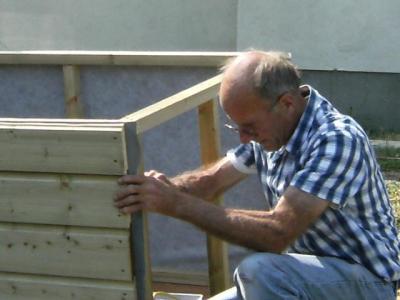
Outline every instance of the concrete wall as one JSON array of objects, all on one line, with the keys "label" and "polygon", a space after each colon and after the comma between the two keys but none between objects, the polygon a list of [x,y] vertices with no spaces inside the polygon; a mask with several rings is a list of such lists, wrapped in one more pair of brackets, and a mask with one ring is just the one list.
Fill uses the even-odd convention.
[{"label": "concrete wall", "polygon": [[385,132],[400,132],[400,121],[399,123],[400,111],[399,99],[400,91],[400,73],[376,73],[354,72],[324,71],[303,71],[303,82],[314,86],[326,97],[332,101],[337,107],[342,112],[350,115],[358,121],[368,132],[381,135]]},{"label": "concrete wall", "polygon": [[168,51],[177,50],[211,50],[220,51],[236,48],[236,30],[237,0],[204,0],[200,1],[194,0],[115,0],[111,1],[105,0],[82,1],[76,0],[62,1],[42,0],[0,0],[0,50],[151,50],[155,51],[160,50]]}]

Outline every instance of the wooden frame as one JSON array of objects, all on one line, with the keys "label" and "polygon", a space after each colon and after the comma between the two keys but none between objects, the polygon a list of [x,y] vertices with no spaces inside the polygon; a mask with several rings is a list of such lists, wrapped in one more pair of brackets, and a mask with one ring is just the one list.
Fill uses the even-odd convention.
[{"label": "wooden frame", "polygon": [[[63,66],[66,110],[66,116],[70,118],[83,118],[83,111],[79,93],[79,65],[86,65],[131,66],[135,65],[164,66],[220,67],[226,59],[236,56],[237,52],[117,52],[47,51],[35,51],[9,52],[0,52],[0,64],[35,64],[58,65]],[[148,130],[192,109],[198,108],[201,151],[202,162],[206,164],[219,158],[219,136],[217,120],[216,97],[223,76],[218,75],[179,93],[124,117],[119,120],[83,120],[69,121],[64,119],[54,120],[43,120],[47,125],[49,121],[54,126],[68,126],[69,122],[80,122],[81,126],[90,130],[90,123],[97,122],[99,126],[104,126],[105,130],[118,126],[121,122],[134,125],[125,126],[127,132],[135,132],[135,136],[139,137]],[[209,279],[211,294],[215,294],[229,288],[228,260],[225,245],[214,238],[208,237]],[[135,255],[139,256],[135,261],[141,261],[143,265],[134,265],[136,272],[141,274],[143,281],[139,283],[138,290],[142,289],[142,294],[138,295],[139,299],[150,299],[151,285],[151,271],[147,248],[147,239],[146,216],[140,214],[135,218],[137,223],[132,227],[135,232],[132,236],[137,240],[135,244],[143,243],[142,249],[135,249]],[[32,123],[39,124],[41,120],[33,119],[3,119],[3,123],[28,126]],[[217,203],[222,203],[222,198],[216,200]]]},{"label": "wooden frame", "polygon": [[[146,131],[196,107],[198,108],[199,122],[199,136],[201,148],[201,157],[204,164],[208,164],[217,160],[220,155],[220,148],[218,118],[218,113],[216,100],[216,96],[222,79],[222,75],[217,75],[192,87],[127,116],[121,118],[121,121],[135,122],[137,134],[142,134]],[[207,236],[208,261],[209,269],[209,282],[211,294],[216,294],[228,288],[230,283],[228,268],[228,257],[225,243],[214,237]],[[219,199],[215,199],[216,203],[222,204],[223,200],[221,196]]]},{"label": "wooden frame", "polygon": [[130,66],[134,65],[141,66],[181,66],[204,67],[216,67],[221,66],[226,59],[236,56],[239,52],[158,52],[118,51],[27,51],[0,51],[0,64],[34,64],[57,65],[89,65]]}]

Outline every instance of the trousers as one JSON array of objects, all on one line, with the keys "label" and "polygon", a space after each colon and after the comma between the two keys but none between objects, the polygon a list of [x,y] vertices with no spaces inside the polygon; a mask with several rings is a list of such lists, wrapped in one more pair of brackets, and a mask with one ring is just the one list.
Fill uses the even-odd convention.
[{"label": "trousers", "polygon": [[290,300],[294,299],[325,300],[355,300],[359,299],[368,300],[395,300],[396,298],[393,282],[386,282],[376,276],[361,265],[345,261],[337,258],[298,254],[286,254],[256,253],[245,258],[234,271],[234,287],[211,298],[213,300],[258,300],[281,299]]}]

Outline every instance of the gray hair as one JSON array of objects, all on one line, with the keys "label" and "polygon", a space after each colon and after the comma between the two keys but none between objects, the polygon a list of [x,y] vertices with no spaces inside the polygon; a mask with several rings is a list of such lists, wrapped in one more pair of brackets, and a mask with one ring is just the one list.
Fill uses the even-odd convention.
[{"label": "gray hair", "polygon": [[[253,53],[258,54],[259,58],[254,68],[254,71],[251,75],[250,82],[253,86],[255,91],[263,98],[273,101],[286,92],[293,92],[298,90],[301,76],[297,66],[294,65],[291,60],[291,54],[282,52],[274,51],[265,52],[263,51],[252,50],[246,53]],[[224,71],[233,63],[235,59],[229,60],[221,70]]]},{"label": "gray hair", "polygon": [[253,82],[255,90],[264,98],[269,99],[275,99],[284,93],[287,92],[297,91],[300,84],[300,73],[295,65],[290,61],[290,55],[282,52],[263,52],[263,56],[258,65],[255,69],[253,75]]}]

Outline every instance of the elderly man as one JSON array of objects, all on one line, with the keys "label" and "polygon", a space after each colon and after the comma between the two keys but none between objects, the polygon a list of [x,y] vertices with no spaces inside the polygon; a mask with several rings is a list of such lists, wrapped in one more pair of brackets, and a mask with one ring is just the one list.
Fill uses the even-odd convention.
[{"label": "elderly man", "polygon": [[[299,71],[283,53],[252,51],[240,55],[226,65],[220,90],[220,105],[235,126],[231,126],[240,136],[241,144],[212,166],[186,173],[171,179],[156,171],[147,172],[144,176],[124,176],[119,181],[121,188],[115,198],[115,205],[124,213],[133,213],[139,210],[152,211],[190,222],[206,231],[230,242],[258,251],[243,260],[234,273],[235,287],[215,297],[217,299],[395,299],[395,282],[400,279],[399,244],[393,215],[382,175],[365,132],[352,118],[337,111],[331,103],[310,86],[300,86]],[[208,201],[243,179],[250,173],[258,173],[269,208],[269,211],[259,211],[218,207]]]}]

